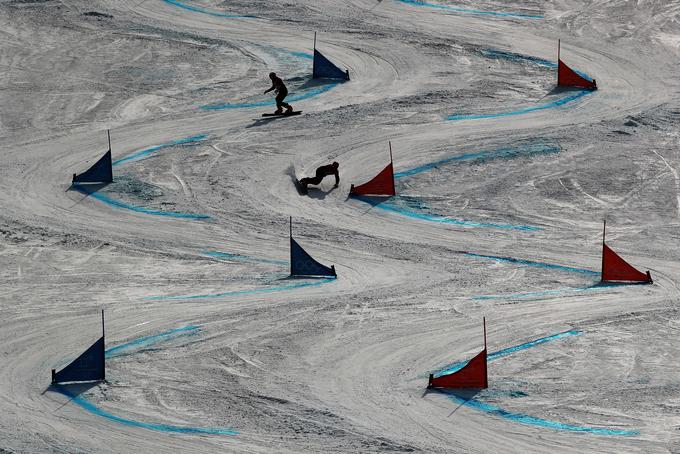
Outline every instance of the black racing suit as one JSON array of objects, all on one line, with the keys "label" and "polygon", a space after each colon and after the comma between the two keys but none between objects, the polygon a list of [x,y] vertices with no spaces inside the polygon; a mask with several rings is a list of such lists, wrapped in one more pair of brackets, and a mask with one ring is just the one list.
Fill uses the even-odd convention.
[{"label": "black racing suit", "polygon": [[264,92],[266,93],[272,90],[276,90],[277,94],[275,98],[277,107],[277,111],[281,111],[283,107],[288,110],[292,110],[292,108],[289,104],[284,102],[285,97],[288,95],[288,91],[282,79],[276,76],[272,81],[272,87]]},{"label": "black racing suit", "polygon": [[316,169],[316,173],[315,177],[311,178],[304,178],[300,180],[301,184],[306,186],[310,184],[315,185],[319,185],[325,176],[335,175],[336,187],[340,182],[338,168],[330,164],[328,165],[322,166]]}]

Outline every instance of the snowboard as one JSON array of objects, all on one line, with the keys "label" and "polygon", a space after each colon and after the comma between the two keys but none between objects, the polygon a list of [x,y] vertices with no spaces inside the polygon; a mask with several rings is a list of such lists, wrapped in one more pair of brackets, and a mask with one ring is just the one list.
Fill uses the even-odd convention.
[{"label": "snowboard", "polygon": [[275,113],[266,113],[262,114],[263,117],[282,116],[291,116],[298,115],[302,113],[302,111],[292,111],[294,112],[277,114]]},{"label": "snowboard", "polygon": [[298,192],[302,195],[307,195],[308,193],[307,187],[301,184],[299,179],[295,178],[295,185]]}]

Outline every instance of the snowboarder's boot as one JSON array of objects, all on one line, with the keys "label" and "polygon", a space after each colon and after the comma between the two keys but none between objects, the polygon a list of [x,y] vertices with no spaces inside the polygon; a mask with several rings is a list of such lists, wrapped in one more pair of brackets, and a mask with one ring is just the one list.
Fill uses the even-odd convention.
[{"label": "snowboarder's boot", "polygon": [[280,115],[282,114],[282,110],[283,109],[279,108],[273,113],[276,115]]},{"label": "snowboarder's boot", "polygon": [[293,110],[292,106],[288,105],[288,106],[285,113],[288,114],[292,113],[293,111]]}]

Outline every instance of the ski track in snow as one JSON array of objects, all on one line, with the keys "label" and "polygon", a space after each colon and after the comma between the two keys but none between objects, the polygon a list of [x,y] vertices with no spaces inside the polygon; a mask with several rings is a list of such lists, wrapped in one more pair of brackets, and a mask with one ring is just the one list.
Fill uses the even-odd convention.
[{"label": "ski track in snow", "polygon": [[489,11],[474,9],[460,8],[447,5],[443,5],[434,3],[430,3],[418,0],[397,0],[397,1],[411,5],[416,6],[443,10],[456,13],[495,17],[537,20],[544,19],[544,16],[540,15],[533,15],[508,12]]},{"label": "ski track in snow", "polygon": [[471,297],[472,300],[486,301],[495,300],[510,300],[534,298],[543,298],[553,296],[567,295],[573,293],[598,291],[608,287],[609,286],[594,286],[587,287],[577,287],[558,289],[552,289],[536,291],[518,293],[499,295],[476,295]]},{"label": "ski track in snow", "polygon": [[[228,7],[261,14],[219,12],[220,0],[125,0],[110,2],[76,0],[53,9],[52,2],[6,2],[0,5],[0,40],[8,52],[1,60],[0,99],[14,108],[0,119],[3,142],[0,255],[8,264],[0,279],[6,287],[0,361],[0,451],[19,452],[384,452],[677,452],[673,377],[680,373],[672,359],[679,353],[672,343],[678,290],[673,242],[678,210],[676,152],[659,138],[677,130],[675,70],[656,34],[677,35],[674,5],[653,0],[629,9],[612,3],[556,2],[545,5],[545,15],[518,12],[535,10],[537,2],[506,4],[507,11],[494,11],[489,2],[469,0],[457,6],[416,0],[294,2],[275,12],[266,2],[231,2]],[[169,159],[161,152],[174,146],[195,146],[199,151],[184,171],[151,169],[149,182],[180,189],[209,215],[156,210],[120,201],[78,184],[73,188],[119,211],[84,203],[64,191],[64,175],[91,157],[97,134],[108,127],[120,131],[113,149],[139,150],[112,163],[116,167],[151,157]],[[473,181],[438,197],[475,217],[491,212],[494,219],[466,220],[427,212],[427,205],[405,194],[367,206],[346,201],[347,186],[330,192],[325,182],[307,198],[299,196],[282,170],[291,165],[303,173],[337,158],[345,175],[363,179],[383,162],[385,142],[395,142],[412,167],[394,174],[397,180],[464,163]],[[531,363],[513,361],[495,370],[491,382],[524,380],[533,401],[507,411],[488,400],[529,396],[529,392],[489,388],[477,399],[443,391],[445,406],[410,383],[455,348],[468,349],[477,342],[477,328],[468,325],[486,315],[500,344],[538,332],[559,332],[489,354],[489,361],[582,333],[567,327],[580,326],[589,333],[572,349],[536,349]],[[45,389],[47,370],[89,332],[86,317],[103,306],[123,330],[154,322],[158,329],[106,350],[106,356],[146,380],[135,387],[121,374],[115,402],[129,402],[139,421],[113,414],[64,385]],[[293,122],[252,120],[237,110],[274,105],[257,94],[240,102],[209,101],[230,92],[261,93],[269,65],[281,63],[253,42],[308,64],[310,45],[311,30],[318,30],[330,57],[353,72],[353,82],[306,86],[286,100],[305,101],[305,114]],[[573,90],[516,110],[487,113],[503,80],[532,65],[541,88],[555,63],[545,58],[558,35],[568,44],[569,61],[597,75],[601,91]],[[339,279],[285,280],[268,268],[269,286],[212,293],[224,276],[238,284],[249,264],[287,266],[289,261],[257,258],[286,256],[278,235],[290,215],[323,255],[346,267]],[[655,275],[655,286],[581,285],[576,279],[597,277],[599,221],[612,218],[612,236],[631,253],[631,263],[646,263]],[[137,353],[159,351],[162,343],[201,333],[205,323],[215,324],[214,337],[167,371]],[[141,421],[168,420],[183,407],[185,419],[206,421],[209,428]],[[552,407],[560,420],[589,421],[583,425],[529,416],[529,409]],[[530,278],[551,289],[521,292]],[[441,367],[437,375],[457,371],[465,361]],[[484,73],[490,60],[506,60],[488,76]],[[214,219],[210,222],[173,222],[163,218]],[[511,86],[509,95],[527,99],[522,87]],[[18,121],[13,110],[31,113],[30,121]],[[204,288],[204,294],[179,295],[188,288]],[[440,157],[443,150],[477,150]],[[524,277],[518,266],[537,269]],[[240,429],[218,428],[227,421]],[[476,99],[463,93],[474,86]],[[461,100],[460,113],[448,113]],[[484,261],[510,265],[485,267]]]},{"label": "ski track in snow", "polygon": [[471,257],[505,263],[510,263],[525,266],[556,270],[564,271],[574,273],[584,274],[592,276],[599,276],[600,272],[585,269],[534,261],[514,258],[510,257],[495,256],[472,253],[467,253],[466,255]]},{"label": "ski track in snow", "polygon": [[[459,396],[453,391],[442,391],[454,402],[519,423],[558,430],[610,436],[631,436],[640,435],[638,430],[623,430],[573,425],[508,411],[496,406],[477,399]],[[492,361],[540,345],[568,337],[581,335],[582,331],[573,330],[544,337],[488,354],[487,361]],[[467,361],[454,363],[432,373],[436,377],[451,374],[461,369],[466,365]]]},{"label": "ski track in snow", "polygon": [[219,251],[205,251],[203,254],[207,256],[220,259],[229,260],[261,263],[265,263],[281,265],[289,265],[291,262],[283,260],[265,259],[256,257],[245,256],[237,254],[230,253]]},{"label": "ski track in snow", "polygon": [[189,325],[157,334],[141,337],[123,344],[106,349],[105,354],[106,358],[111,358],[134,353],[153,347],[159,343],[174,339],[180,336],[188,336],[197,334],[202,327]]},{"label": "ski track in snow", "polygon": [[449,115],[446,119],[449,121],[476,120],[502,118],[523,115],[529,113],[537,112],[545,110],[557,108],[571,103],[592,93],[590,90],[578,90],[577,92],[563,97],[553,101],[533,106],[505,112],[484,114],[455,114]]},{"label": "ski track in snow", "polygon": [[[525,55],[494,49],[483,49],[480,53],[484,56],[491,59],[496,59],[509,60],[515,62],[527,62],[536,65],[553,69],[557,69],[559,63],[548,60],[532,56]],[[572,68],[577,74],[589,81],[593,81],[593,78],[584,72]]]},{"label": "ski track in snow", "polygon": [[[213,435],[234,436],[239,434],[236,430],[228,428],[207,428],[143,422],[117,416],[95,405],[85,397],[70,392],[67,385],[53,385],[51,389],[64,395],[72,402],[91,413],[123,425],[168,433]],[[142,337],[129,342],[112,347],[106,350],[106,358],[114,358],[144,351],[161,342],[172,340],[180,336],[193,335],[199,333],[200,327],[196,326],[186,326],[161,333]]]},{"label": "ski track in snow", "polygon": [[509,60],[515,62],[527,62],[552,69],[557,69],[558,65],[554,62],[536,57],[530,56],[494,49],[483,49],[480,53],[484,56],[491,59],[496,59]]},{"label": "ski track in snow", "polygon": [[[558,153],[562,149],[554,145],[536,143],[521,147],[504,148],[493,150],[468,153],[443,159],[400,172],[395,172],[394,178],[399,179],[440,168],[451,163],[464,161],[483,162],[496,159],[508,159],[538,155]],[[418,211],[394,203],[395,197],[375,205],[376,208],[413,218],[432,222],[478,228],[503,229],[525,231],[541,231],[540,227],[525,225],[519,225],[489,222],[481,222],[457,219],[448,216],[444,216]],[[355,199],[362,200],[362,196]]]},{"label": "ski track in snow", "polygon": [[93,414],[123,425],[155,431],[170,433],[185,434],[192,434],[215,435],[234,436],[239,434],[236,430],[228,428],[209,428],[169,425],[171,424],[151,423],[143,422],[121,417],[110,413],[98,407],[83,397],[70,393],[65,387],[57,385],[53,388],[58,392],[69,398],[71,402]]},{"label": "ski track in snow", "polygon": [[[590,90],[570,90],[575,92],[553,101],[535,106],[527,107],[511,111],[505,112],[486,114],[456,114],[448,116],[447,120],[451,121],[468,120],[474,120],[500,118],[520,115],[560,107],[571,103],[589,94],[594,92]],[[490,49],[486,49],[481,52],[485,57],[495,59],[503,59],[518,62],[528,62],[540,66],[556,69],[557,63],[535,57],[509,52],[501,51]],[[590,76],[576,69],[575,72],[589,81],[594,80]],[[403,2],[409,0],[399,0]]]},{"label": "ski track in snow", "polygon": [[[308,280],[289,284],[279,285],[249,289],[215,293],[192,295],[168,296],[154,296],[146,297],[145,300],[150,301],[196,300],[215,299],[239,296],[248,296],[266,293],[274,293],[295,290],[308,287],[314,287],[336,281],[336,278],[318,278],[320,279]],[[265,259],[245,256],[216,251],[208,251],[203,254],[209,257],[233,261],[263,263],[281,265],[289,265],[288,261]],[[283,277],[275,280],[291,279],[287,277]]]},{"label": "ski track in snow", "polygon": [[[514,353],[538,346],[539,345],[568,337],[581,335],[583,332],[576,330],[568,331],[540,338],[511,347],[487,354],[487,361],[492,361],[496,359],[504,357]],[[462,361],[451,364],[432,372],[435,377],[439,377],[453,373],[464,367],[467,363],[467,361]]]},{"label": "ski track in snow", "polygon": [[191,3],[181,2],[177,0],[161,0],[164,2],[171,5],[190,11],[208,15],[221,18],[230,19],[255,19],[255,16],[242,15],[238,15],[226,13],[218,11],[211,10],[190,4]]},{"label": "ski track in snow", "polygon": [[501,408],[472,398],[468,399],[453,395],[449,398],[457,403],[519,423],[556,430],[608,436],[635,436],[641,433],[636,430],[624,430],[573,425],[544,419],[505,410]]},{"label": "ski track in snow", "polygon": [[83,186],[76,184],[73,187],[80,192],[101,202],[110,206],[153,216],[161,216],[182,219],[205,220],[212,218],[208,215],[187,213],[181,212],[166,211],[150,209],[111,198],[98,192],[90,192]]},{"label": "ski track in snow", "polygon": [[[475,228],[482,228],[523,231],[526,232],[538,231],[542,230],[540,227],[525,225],[508,224],[491,222],[482,222],[459,219],[417,211],[401,206],[394,204],[394,202],[387,201],[374,206],[381,210],[399,214],[403,216],[426,221],[445,224]],[[354,198],[360,199],[359,196]]]},{"label": "ski track in snow", "polygon": [[145,300],[152,301],[194,300],[216,299],[239,296],[247,296],[265,293],[274,293],[295,290],[308,287],[314,287],[329,283],[336,281],[336,278],[326,278],[313,281],[298,282],[290,284],[256,288],[252,289],[231,291],[215,293],[190,295],[168,296],[154,296],[146,297]]},{"label": "ski track in snow", "polygon": [[[169,211],[157,210],[144,207],[121,201],[110,197],[102,193],[98,190],[89,190],[89,185],[76,183],[72,185],[75,190],[110,206],[149,215],[160,216],[182,219],[204,220],[212,218],[208,215]],[[150,156],[164,149],[181,145],[191,145],[199,143],[206,139],[208,135],[197,135],[153,146],[112,162],[112,167],[116,167],[120,165],[139,160]]]},{"label": "ski track in snow", "polygon": [[115,167],[130,162],[145,158],[155,154],[161,150],[180,145],[197,144],[207,139],[208,135],[203,134],[193,136],[168,142],[163,144],[155,145],[112,162],[112,166]]},{"label": "ski track in snow", "polygon": [[522,147],[510,147],[493,150],[468,153],[449,157],[425,164],[419,166],[414,168],[394,173],[394,178],[398,179],[441,168],[441,167],[451,163],[468,161],[479,162],[486,162],[495,159],[502,159],[524,157],[545,154],[554,154],[558,153],[562,150],[558,145],[552,144],[535,143]]},{"label": "ski track in snow", "polygon": [[[394,176],[395,180],[416,175],[425,172],[440,168],[450,163],[467,161],[484,162],[496,159],[509,159],[521,157],[528,157],[536,155],[560,153],[561,147],[550,144],[534,143],[521,148],[515,147],[469,153],[442,159],[400,172],[395,172]],[[465,220],[419,211],[396,204],[392,198],[376,205],[376,208],[413,218],[431,222],[456,225],[477,228],[484,228],[526,231],[541,231],[540,227],[525,225],[519,225],[489,222],[480,222]],[[355,197],[361,201],[362,197]]]}]

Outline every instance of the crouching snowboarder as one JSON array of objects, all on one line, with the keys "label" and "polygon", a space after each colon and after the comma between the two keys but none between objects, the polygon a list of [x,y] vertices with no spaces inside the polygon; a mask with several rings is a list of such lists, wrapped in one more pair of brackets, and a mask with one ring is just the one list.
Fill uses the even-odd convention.
[{"label": "crouching snowboarder", "polygon": [[315,172],[315,177],[306,177],[299,180],[300,185],[304,193],[308,192],[307,191],[308,185],[319,185],[326,176],[335,175],[335,183],[334,188],[338,187],[340,179],[338,170],[339,166],[339,162],[334,162],[331,164],[322,166],[317,168]]}]

